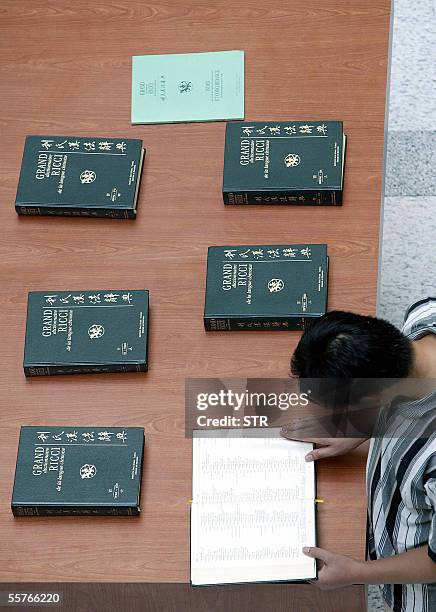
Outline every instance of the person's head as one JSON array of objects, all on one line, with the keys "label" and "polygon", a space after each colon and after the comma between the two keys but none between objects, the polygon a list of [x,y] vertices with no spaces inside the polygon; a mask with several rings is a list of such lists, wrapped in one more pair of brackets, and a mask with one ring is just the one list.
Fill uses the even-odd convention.
[{"label": "person's head", "polygon": [[389,322],[378,318],[340,311],[332,311],[311,323],[303,334],[291,360],[291,373],[300,378],[347,378],[351,379],[372,378],[397,379],[407,377],[412,370],[413,354],[411,341]]}]

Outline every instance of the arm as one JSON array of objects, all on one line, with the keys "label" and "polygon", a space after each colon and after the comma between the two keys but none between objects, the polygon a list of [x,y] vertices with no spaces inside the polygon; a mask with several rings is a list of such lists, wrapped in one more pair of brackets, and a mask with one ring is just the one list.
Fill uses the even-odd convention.
[{"label": "arm", "polygon": [[307,548],[303,549],[304,554],[322,561],[322,567],[318,573],[318,580],[313,581],[320,589],[327,590],[348,586],[354,584],[395,584],[428,583],[436,582],[436,563],[429,557],[427,544],[404,553],[382,559],[371,561],[360,561],[316,547]]}]

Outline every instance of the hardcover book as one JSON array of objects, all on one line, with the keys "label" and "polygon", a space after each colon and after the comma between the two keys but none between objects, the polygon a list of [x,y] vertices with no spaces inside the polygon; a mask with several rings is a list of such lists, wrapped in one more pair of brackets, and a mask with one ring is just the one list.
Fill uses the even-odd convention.
[{"label": "hardcover book", "polygon": [[267,204],[338,205],[342,204],[346,137],[343,132],[342,121],[315,121],[305,122],[291,121],[289,122],[258,122],[228,123],[226,129],[224,163],[223,194],[224,204]]},{"label": "hardcover book", "polygon": [[208,253],[204,323],[206,331],[273,330],[296,330],[304,328],[306,320],[323,315],[326,311],[328,280],[328,267],[327,244],[289,244],[283,245],[220,246],[209,247]]},{"label": "hardcover book", "polygon": [[28,302],[24,358],[24,372],[26,376],[36,376],[60,374],[146,371],[148,367],[148,351],[147,347],[148,327],[148,290],[95,290],[93,291],[50,291],[29,293]]},{"label": "hardcover book", "polygon": [[[292,581],[299,582],[317,578],[315,559],[303,555],[302,546],[316,546],[316,514],[315,510],[316,484],[314,463],[305,463],[304,456],[314,448],[312,443],[291,441],[280,438],[278,429],[263,430],[259,437],[243,437],[244,432],[229,429],[225,432],[199,432],[193,440],[193,488],[191,510],[191,583],[195,586],[255,582]],[[200,437],[208,433],[212,433],[213,437]]]},{"label": "hardcover book", "polygon": [[142,140],[130,139],[60,136],[27,136],[25,144],[15,205],[16,212],[21,215],[37,215],[91,217],[102,217],[126,219],[135,219],[144,153]]},{"label": "hardcover book", "polygon": [[177,54],[136,56],[132,57],[132,113],[131,120],[133,124],[168,123],[238,119],[244,119],[244,51],[223,51],[221,52]]},{"label": "hardcover book", "polygon": [[140,511],[140,498],[141,478],[144,448],[144,429],[135,427],[122,428],[118,427],[27,426],[21,427],[11,508],[14,516],[121,515],[138,515]]}]

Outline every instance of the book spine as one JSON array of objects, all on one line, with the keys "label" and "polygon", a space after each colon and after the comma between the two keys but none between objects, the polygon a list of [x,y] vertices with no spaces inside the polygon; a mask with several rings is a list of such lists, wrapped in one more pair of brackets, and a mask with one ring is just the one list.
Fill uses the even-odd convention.
[{"label": "book spine", "polygon": [[45,376],[71,374],[84,374],[107,373],[144,372],[148,370],[148,365],[144,363],[139,364],[125,364],[121,365],[117,364],[102,366],[24,366],[24,373],[26,377]]},{"label": "book spine", "polygon": [[29,216],[55,216],[78,217],[106,218],[121,219],[136,219],[136,211],[132,209],[85,208],[76,207],[68,208],[57,206],[53,207],[47,206],[35,206],[20,204],[16,204],[15,208],[18,215]]},{"label": "book spine", "polygon": [[295,331],[304,329],[306,320],[305,317],[296,316],[294,317],[275,317],[258,319],[252,318],[222,318],[204,317],[204,326],[206,331],[279,331],[283,330],[288,331]]},{"label": "book spine", "polygon": [[139,507],[131,506],[132,507],[114,506],[70,506],[72,507],[44,505],[46,506],[36,505],[11,505],[12,513],[15,517],[33,517],[37,516],[41,517],[52,516],[137,516],[141,513]]},{"label": "book spine", "polygon": [[336,206],[342,204],[342,191],[336,191],[291,192],[277,192],[255,191],[251,192],[241,191],[223,191],[223,199],[225,205],[281,205]]}]

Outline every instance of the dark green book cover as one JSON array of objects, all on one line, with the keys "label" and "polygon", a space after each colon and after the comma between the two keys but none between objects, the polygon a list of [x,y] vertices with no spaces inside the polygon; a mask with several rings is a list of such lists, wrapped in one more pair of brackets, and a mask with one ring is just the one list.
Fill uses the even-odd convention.
[{"label": "dark green book cover", "polygon": [[27,426],[21,427],[11,507],[14,516],[116,515],[138,515],[140,511],[140,497],[141,479],[144,450],[144,429],[135,427],[112,427]]},{"label": "dark green book cover", "polygon": [[15,205],[16,212],[21,215],[53,215],[121,218],[135,218],[137,201],[144,153],[142,140],[134,139],[104,138],[68,136],[32,136],[26,138]]},{"label": "dark green book cover", "polygon": [[148,351],[147,347],[148,327],[148,290],[119,290],[50,291],[29,293],[28,302],[24,358],[24,371],[27,376],[36,376],[58,374],[145,371],[148,367]]},{"label": "dark green book cover", "polygon": [[306,320],[325,314],[327,301],[328,269],[327,244],[290,244],[286,245],[218,246],[209,247],[208,254],[204,324],[207,331],[272,330],[296,330],[304,328]]},{"label": "dark green book cover", "polygon": [[224,204],[342,205],[342,196],[346,138],[343,133],[342,121],[318,121],[268,122],[229,122],[226,127],[223,186]]}]

